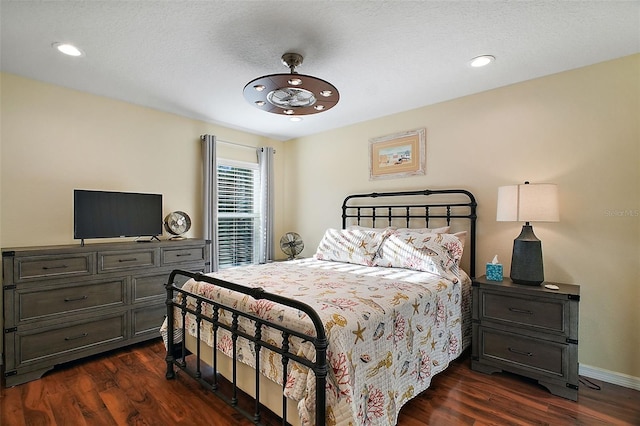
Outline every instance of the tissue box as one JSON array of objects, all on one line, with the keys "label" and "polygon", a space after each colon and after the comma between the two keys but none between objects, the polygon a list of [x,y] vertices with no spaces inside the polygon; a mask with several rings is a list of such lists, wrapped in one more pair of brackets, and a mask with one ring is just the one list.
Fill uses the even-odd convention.
[{"label": "tissue box", "polygon": [[488,263],[486,265],[486,279],[492,281],[502,281],[503,279],[503,268],[502,264],[498,264]]}]

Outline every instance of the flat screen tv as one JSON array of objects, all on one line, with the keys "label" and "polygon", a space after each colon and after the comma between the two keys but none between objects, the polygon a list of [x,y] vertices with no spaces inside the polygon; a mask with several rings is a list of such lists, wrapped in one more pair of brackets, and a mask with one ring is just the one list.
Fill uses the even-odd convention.
[{"label": "flat screen tv", "polygon": [[74,239],[81,239],[83,244],[85,239],[98,238],[127,237],[142,237],[146,236],[154,238],[162,234],[162,195],[141,193],[100,191],[92,190],[76,190],[74,192]]}]

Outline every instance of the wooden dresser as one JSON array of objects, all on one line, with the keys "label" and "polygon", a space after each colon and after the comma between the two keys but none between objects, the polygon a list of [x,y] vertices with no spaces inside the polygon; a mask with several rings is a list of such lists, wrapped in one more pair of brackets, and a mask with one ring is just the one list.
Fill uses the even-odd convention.
[{"label": "wooden dresser", "polygon": [[[539,286],[533,286],[514,284],[507,277],[503,282],[488,281],[484,276],[473,280],[473,308],[472,369],[486,373],[506,371],[535,379],[552,393],[576,401],[578,396],[578,342],[579,286],[575,285],[546,282]],[[552,284],[558,286],[558,290],[546,289],[543,284]]]},{"label": "wooden dresser", "polygon": [[173,268],[207,273],[209,265],[205,263],[211,246],[203,240],[187,239],[178,241],[109,243],[6,249],[2,250],[3,271],[4,357],[4,376],[6,386],[12,386],[39,378],[54,365],[157,337],[166,312],[164,284]]}]

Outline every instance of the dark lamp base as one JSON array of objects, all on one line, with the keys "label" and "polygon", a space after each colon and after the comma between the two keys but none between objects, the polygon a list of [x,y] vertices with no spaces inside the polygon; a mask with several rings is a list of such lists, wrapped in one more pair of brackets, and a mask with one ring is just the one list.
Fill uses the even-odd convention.
[{"label": "dark lamp base", "polygon": [[527,224],[523,226],[521,233],[514,241],[511,266],[510,278],[515,283],[529,285],[539,285],[544,281],[544,277],[542,253],[541,241],[535,235],[531,226]]}]

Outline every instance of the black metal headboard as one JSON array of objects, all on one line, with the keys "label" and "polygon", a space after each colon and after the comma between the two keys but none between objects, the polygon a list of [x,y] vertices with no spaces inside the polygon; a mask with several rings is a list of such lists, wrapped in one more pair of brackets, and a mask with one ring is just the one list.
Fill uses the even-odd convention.
[{"label": "black metal headboard", "polygon": [[476,252],[476,212],[477,204],[475,198],[471,192],[459,189],[427,190],[373,193],[349,195],[344,199],[342,207],[342,228],[346,228],[350,218],[352,224],[374,227],[399,226],[410,228],[421,227],[435,227],[443,225],[452,226],[452,220],[463,219],[468,220],[468,226],[463,228],[469,232],[469,273],[471,277],[475,277]]}]

